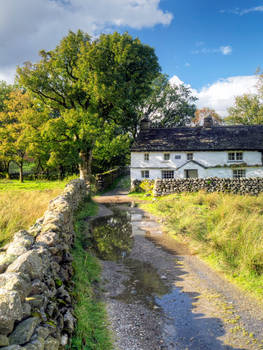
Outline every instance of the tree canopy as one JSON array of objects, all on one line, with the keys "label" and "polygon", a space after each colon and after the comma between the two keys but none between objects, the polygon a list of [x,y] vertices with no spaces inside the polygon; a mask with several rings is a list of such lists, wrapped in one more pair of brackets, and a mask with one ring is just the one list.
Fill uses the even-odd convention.
[{"label": "tree canopy", "polygon": [[229,124],[241,124],[245,125],[258,124],[263,124],[263,75],[259,73],[256,87],[258,91],[254,94],[245,94],[241,96],[237,96],[235,99],[234,105],[228,109],[228,117],[224,120]]},{"label": "tree canopy", "polygon": [[[187,125],[194,117],[196,109],[195,103],[197,98],[193,96],[190,89],[184,85],[171,85],[166,75],[160,73],[157,78],[153,82],[151,87],[152,89],[151,93],[143,102],[139,107],[137,111],[137,123],[134,127],[137,127],[140,120],[147,116],[156,126],[163,127],[171,127]],[[133,121],[136,121],[135,117]]]},{"label": "tree canopy", "polygon": [[[96,143],[107,128],[112,128],[112,125],[118,126],[127,131],[133,124],[133,111],[149,94],[151,90],[151,83],[158,74],[160,69],[157,58],[152,48],[141,43],[139,39],[134,39],[126,33],[104,34],[94,40],[87,34],[80,31],[74,33],[70,31],[53,51],[40,51],[41,60],[34,64],[28,62],[17,70],[19,83],[40,100],[47,110],[49,117],[47,121],[43,124],[41,132],[58,149],[63,145],[79,158],[80,176],[87,181],[90,174],[92,154]],[[52,154],[56,156],[56,150]]]}]

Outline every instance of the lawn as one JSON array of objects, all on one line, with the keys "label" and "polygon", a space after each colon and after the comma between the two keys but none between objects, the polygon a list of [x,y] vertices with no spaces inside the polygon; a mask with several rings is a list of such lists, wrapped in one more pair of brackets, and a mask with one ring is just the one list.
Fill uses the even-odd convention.
[{"label": "lawn", "polygon": [[189,193],[177,194],[161,197],[147,203],[142,204],[142,207],[148,211],[163,219],[167,231],[178,239],[185,241],[191,246],[193,253],[199,254],[212,265],[223,272],[232,280],[251,292],[262,298],[263,293],[263,193],[257,197],[236,195],[219,193]]},{"label": "lawn", "polygon": [[62,181],[25,181],[24,183],[14,180],[0,180],[0,246],[8,242],[16,231],[27,228],[34,223],[37,218],[41,217],[47,208],[49,201],[59,195],[63,190],[68,180]]}]

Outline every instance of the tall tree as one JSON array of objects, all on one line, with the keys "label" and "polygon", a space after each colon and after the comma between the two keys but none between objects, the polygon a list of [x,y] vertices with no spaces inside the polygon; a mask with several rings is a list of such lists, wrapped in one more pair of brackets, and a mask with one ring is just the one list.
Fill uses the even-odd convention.
[{"label": "tall tree", "polygon": [[242,96],[236,97],[235,101],[234,106],[228,109],[228,117],[224,120],[229,124],[241,124],[245,125],[258,124],[263,124],[263,105],[261,99],[259,95],[253,95],[245,94]]},{"label": "tall tree", "polygon": [[34,106],[33,102],[29,94],[18,89],[13,91],[9,94],[8,100],[5,101],[5,106],[4,111],[0,112],[0,154],[8,161],[12,160],[19,166],[20,181],[23,182],[23,168],[25,157],[30,151],[30,147],[32,147],[34,142],[39,139],[39,127],[43,121],[44,115],[38,110],[38,106]]},{"label": "tall tree", "polygon": [[122,35],[117,33],[104,35],[93,41],[88,34],[79,31],[76,33],[70,32],[53,51],[40,51],[41,59],[37,64],[27,63],[23,68],[18,68],[18,72],[20,84],[28,89],[44,103],[50,110],[50,118],[45,127],[45,132],[47,136],[59,143],[68,143],[72,149],[78,153],[80,174],[81,178],[88,180],[91,172],[91,166],[92,152],[97,139],[111,121],[127,130],[132,123],[130,111],[134,109],[149,93],[152,80],[156,77],[160,69],[157,58],[152,48],[141,43],[138,39],[134,39],[126,33]]},{"label": "tall tree", "polygon": [[133,135],[138,131],[138,127],[140,120],[147,116],[152,122],[152,123],[161,127],[169,127],[182,126],[189,123],[194,117],[195,111],[196,109],[195,102],[197,98],[193,96],[190,89],[182,84],[180,85],[171,85],[166,75],[160,74],[153,82],[151,86],[152,90],[148,97],[143,102],[136,111],[138,119],[134,118]]}]

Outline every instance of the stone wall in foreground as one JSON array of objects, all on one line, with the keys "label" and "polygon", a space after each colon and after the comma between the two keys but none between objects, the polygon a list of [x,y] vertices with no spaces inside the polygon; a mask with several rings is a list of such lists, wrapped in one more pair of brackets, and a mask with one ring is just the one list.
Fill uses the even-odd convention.
[{"label": "stone wall in foreground", "polygon": [[73,213],[86,195],[86,186],[83,180],[73,180],[66,187],[62,194],[50,202],[48,209],[42,218],[37,220],[35,224],[28,230],[23,230],[16,233],[12,242],[0,249],[0,350],[51,350],[64,349],[73,332],[75,324],[71,296],[72,285],[71,278],[73,274],[71,250],[74,240]]},{"label": "stone wall in foreground", "polygon": [[246,195],[244,194],[253,195],[257,195],[263,192],[263,178],[206,178],[200,179],[192,178],[190,179],[159,179],[155,180],[154,188],[153,192],[154,196],[159,196],[171,194],[175,193],[188,192],[196,192],[202,190],[208,192],[221,192],[237,194]]}]

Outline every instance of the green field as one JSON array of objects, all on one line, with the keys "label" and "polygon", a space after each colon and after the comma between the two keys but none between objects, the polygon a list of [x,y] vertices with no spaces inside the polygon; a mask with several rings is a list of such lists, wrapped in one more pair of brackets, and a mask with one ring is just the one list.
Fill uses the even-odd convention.
[{"label": "green field", "polygon": [[[262,298],[263,293],[263,194],[257,197],[215,193],[208,194],[200,192],[198,193],[192,193],[176,194],[159,198],[153,201],[148,197],[149,202],[142,204],[143,208],[164,220],[166,230],[172,235],[190,245],[192,252],[200,255],[212,265],[224,273],[231,279],[247,290]],[[142,194],[139,198],[144,199]]]},{"label": "green field", "polygon": [[63,190],[68,181],[68,179],[64,181],[25,181],[23,184],[16,180],[0,180],[0,246],[8,242],[16,231],[27,228],[34,223],[37,218],[41,217],[47,208],[49,201],[59,195]]}]

